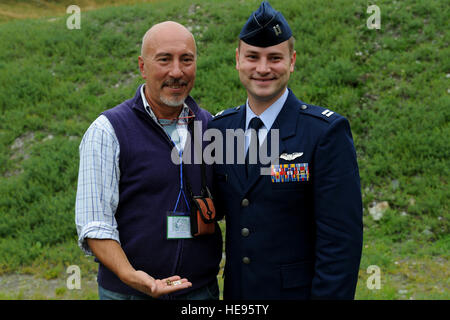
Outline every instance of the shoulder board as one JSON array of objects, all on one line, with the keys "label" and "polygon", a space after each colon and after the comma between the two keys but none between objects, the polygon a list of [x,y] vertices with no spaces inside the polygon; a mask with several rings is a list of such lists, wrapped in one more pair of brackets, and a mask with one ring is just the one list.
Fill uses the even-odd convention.
[{"label": "shoulder board", "polygon": [[233,114],[237,113],[237,112],[240,108],[240,106],[237,106],[239,107],[232,108],[225,110],[223,110],[219,112],[214,116],[212,120],[216,120]]},{"label": "shoulder board", "polygon": [[339,115],[333,111],[325,108],[313,105],[302,103],[300,106],[300,110],[302,114],[310,115],[328,122],[331,122],[335,120]]}]

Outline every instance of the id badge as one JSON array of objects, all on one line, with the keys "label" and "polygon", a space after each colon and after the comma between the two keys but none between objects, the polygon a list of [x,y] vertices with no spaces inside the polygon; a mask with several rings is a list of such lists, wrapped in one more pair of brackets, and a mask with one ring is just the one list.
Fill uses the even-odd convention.
[{"label": "id badge", "polygon": [[173,212],[169,211],[167,214],[167,239],[187,239],[192,238],[190,220],[190,214],[183,212]]}]

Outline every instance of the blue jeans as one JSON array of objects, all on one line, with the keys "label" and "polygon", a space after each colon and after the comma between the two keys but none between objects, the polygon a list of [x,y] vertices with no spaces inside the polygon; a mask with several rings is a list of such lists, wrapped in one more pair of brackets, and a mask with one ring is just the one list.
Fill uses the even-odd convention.
[{"label": "blue jeans", "polygon": [[[175,296],[172,296],[172,299],[179,300],[219,300],[219,290],[217,278],[209,284],[197,289],[187,293]],[[131,295],[119,293],[108,290],[104,288],[99,285],[98,288],[99,299],[102,300],[156,300],[149,296],[145,296]]]}]

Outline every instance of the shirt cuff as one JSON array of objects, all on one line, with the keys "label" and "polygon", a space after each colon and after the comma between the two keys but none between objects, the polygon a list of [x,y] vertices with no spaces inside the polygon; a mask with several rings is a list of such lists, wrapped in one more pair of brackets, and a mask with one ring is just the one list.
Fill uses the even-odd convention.
[{"label": "shirt cuff", "polygon": [[89,255],[93,255],[93,254],[86,240],[87,238],[98,239],[109,239],[116,240],[120,244],[119,234],[118,230],[109,224],[101,221],[95,221],[87,224],[83,226],[79,235],[78,242],[78,246],[83,250],[85,254]]}]

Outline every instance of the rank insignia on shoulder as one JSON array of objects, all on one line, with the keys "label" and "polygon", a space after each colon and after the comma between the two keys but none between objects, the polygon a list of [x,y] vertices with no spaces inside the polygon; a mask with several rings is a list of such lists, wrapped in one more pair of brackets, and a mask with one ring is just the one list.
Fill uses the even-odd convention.
[{"label": "rank insignia on shoulder", "polygon": [[215,117],[220,116],[225,110],[222,110],[220,111],[213,116]]},{"label": "rank insignia on shoulder", "polygon": [[299,109],[303,114],[315,117],[327,122],[332,122],[337,118],[339,117],[339,114],[329,109],[324,108],[319,106],[303,104],[299,106]]},{"label": "rank insignia on shoulder", "polygon": [[230,108],[232,109],[227,109],[220,111],[216,114],[214,115],[212,120],[215,120],[220,119],[224,117],[226,117],[230,115],[235,114],[237,113],[236,108]]},{"label": "rank insignia on shoulder", "polygon": [[324,116],[329,117],[333,114],[334,114],[334,112],[329,110],[330,109],[327,109],[323,111],[322,114],[322,115],[326,115]]},{"label": "rank insignia on shoulder", "polygon": [[309,172],[308,163],[296,163],[292,164],[280,164],[271,166],[271,179],[272,183],[298,182],[303,181],[309,181]]}]

